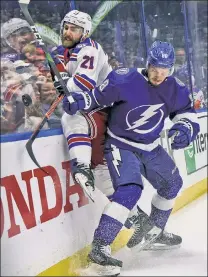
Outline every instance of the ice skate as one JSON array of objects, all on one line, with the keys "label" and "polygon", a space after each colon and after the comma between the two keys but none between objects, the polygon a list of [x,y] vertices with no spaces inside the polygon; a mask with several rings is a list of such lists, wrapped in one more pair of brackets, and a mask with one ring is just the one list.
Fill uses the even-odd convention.
[{"label": "ice skate", "polygon": [[162,231],[162,229],[161,229],[154,225],[154,224],[147,215],[143,212],[142,213],[138,206],[138,215],[136,218],[134,215],[134,221],[133,225],[135,229],[135,230],[132,236],[129,240],[127,244],[127,247],[132,249],[133,248],[138,252],[142,250],[152,243],[159,235]]},{"label": "ice skate", "polygon": [[[172,249],[179,248],[182,242],[182,238],[179,236],[172,233],[168,233],[167,231],[163,230],[160,234],[156,239],[152,241],[153,242],[142,249],[145,250],[167,250]],[[130,226],[131,226],[134,228],[142,228],[143,222],[147,220],[148,219],[148,215],[142,210],[138,207],[137,208],[137,214],[128,219],[125,225]]]},{"label": "ice skate", "polygon": [[73,175],[75,180],[82,188],[89,198],[94,202],[93,194],[94,188],[95,190],[94,183],[94,177],[91,169],[89,165],[86,165],[82,163],[77,163],[76,168],[76,170]]},{"label": "ice skate", "polygon": [[149,244],[144,250],[166,250],[175,249],[180,247],[182,242],[182,238],[179,236],[172,233],[168,233],[167,231],[163,230],[159,236],[155,239],[153,243]]},{"label": "ice skate", "polygon": [[88,256],[89,262],[89,266],[85,269],[84,269],[80,272],[81,276],[119,276],[122,265],[122,261],[116,259],[112,257],[111,252],[111,248],[108,244],[107,246],[103,245],[100,241],[94,241],[92,244],[92,249],[89,254]]}]

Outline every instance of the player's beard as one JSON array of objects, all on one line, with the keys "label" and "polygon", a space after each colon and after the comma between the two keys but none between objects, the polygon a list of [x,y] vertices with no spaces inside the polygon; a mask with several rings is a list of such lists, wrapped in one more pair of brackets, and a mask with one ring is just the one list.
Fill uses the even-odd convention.
[{"label": "player's beard", "polygon": [[69,40],[62,36],[62,45],[66,48],[73,48],[76,44],[80,42],[80,39],[76,39],[76,40],[71,39]]}]

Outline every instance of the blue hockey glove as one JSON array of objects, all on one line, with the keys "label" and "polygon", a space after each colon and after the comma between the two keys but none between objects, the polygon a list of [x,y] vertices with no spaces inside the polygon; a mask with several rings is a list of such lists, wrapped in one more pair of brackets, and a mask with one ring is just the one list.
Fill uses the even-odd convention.
[{"label": "blue hockey glove", "polygon": [[85,103],[84,99],[82,95],[77,93],[72,93],[72,97],[74,98],[74,102],[71,104],[68,99],[67,96],[64,96],[63,101],[63,108],[66,113],[72,115],[76,114],[77,111],[84,109],[85,105]]},{"label": "blue hockey glove", "polygon": [[[172,145],[171,146],[173,150],[181,149],[187,147],[195,138],[199,130],[198,124],[196,123],[191,123],[191,121],[184,119],[182,119],[172,126],[168,133],[168,138],[172,137],[174,136]],[[196,125],[195,127],[195,131],[193,128],[193,124]]]},{"label": "blue hockey glove", "polygon": [[77,111],[82,110],[86,111],[86,112],[90,111],[98,106],[95,101],[94,98],[90,92],[72,92],[72,97],[73,97],[75,102],[71,104],[66,96],[63,99],[63,108],[65,112],[71,115],[77,114],[76,113]]}]

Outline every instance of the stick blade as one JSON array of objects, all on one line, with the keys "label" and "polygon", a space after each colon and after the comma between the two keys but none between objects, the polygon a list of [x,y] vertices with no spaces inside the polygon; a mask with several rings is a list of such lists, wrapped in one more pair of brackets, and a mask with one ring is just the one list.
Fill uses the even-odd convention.
[{"label": "stick blade", "polygon": [[29,155],[32,160],[36,165],[38,167],[48,175],[49,175],[48,172],[47,172],[42,168],[38,162],[35,157],[32,149],[32,145],[33,141],[29,140],[26,144],[26,146],[25,146]]}]

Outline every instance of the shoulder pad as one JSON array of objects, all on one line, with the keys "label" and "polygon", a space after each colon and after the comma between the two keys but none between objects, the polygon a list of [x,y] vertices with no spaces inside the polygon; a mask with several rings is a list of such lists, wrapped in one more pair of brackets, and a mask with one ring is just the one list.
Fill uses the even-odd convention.
[{"label": "shoulder pad", "polygon": [[83,42],[81,42],[78,44],[76,46],[73,51],[74,53],[78,54],[80,50],[88,46],[98,50],[98,46],[99,44],[95,41],[90,38],[86,38]]},{"label": "shoulder pad", "polygon": [[183,87],[186,85],[181,81],[181,80],[176,77],[174,77],[177,84],[178,84]]},{"label": "shoulder pad", "polygon": [[74,47],[80,49],[85,47],[89,45],[85,43],[81,43],[75,46],[77,47]]},{"label": "shoulder pad", "polygon": [[62,55],[64,54],[65,48],[61,45],[58,46],[52,49],[51,53],[53,54],[57,54]]},{"label": "shoulder pad", "polygon": [[116,69],[115,72],[120,75],[124,75],[128,73],[129,72],[129,68],[118,68],[120,69]]},{"label": "shoulder pad", "polygon": [[76,45],[72,52],[73,53],[78,54],[79,53],[81,49],[85,48],[87,46],[91,46],[89,44],[85,43],[80,43]]}]

